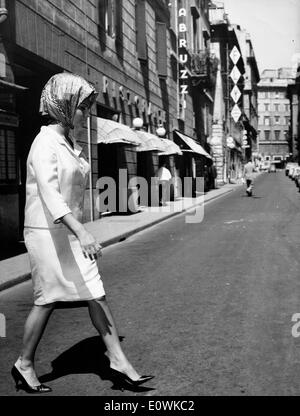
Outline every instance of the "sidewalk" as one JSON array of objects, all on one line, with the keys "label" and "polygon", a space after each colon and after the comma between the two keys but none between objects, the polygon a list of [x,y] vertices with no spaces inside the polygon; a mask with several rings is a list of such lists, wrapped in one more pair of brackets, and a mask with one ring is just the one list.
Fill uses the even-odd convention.
[{"label": "sidewalk", "polygon": [[[220,188],[210,191],[206,194],[195,198],[183,198],[172,202],[168,202],[166,207],[143,207],[140,212],[130,215],[121,215],[105,216],[99,220],[92,222],[86,223],[85,227],[100,241],[102,246],[106,247],[124,240],[134,234],[146,229],[167,219],[192,209],[231,192],[241,186],[241,184],[227,184]],[[4,290],[30,279],[30,267],[27,253],[15,257],[0,261],[0,291]]]}]

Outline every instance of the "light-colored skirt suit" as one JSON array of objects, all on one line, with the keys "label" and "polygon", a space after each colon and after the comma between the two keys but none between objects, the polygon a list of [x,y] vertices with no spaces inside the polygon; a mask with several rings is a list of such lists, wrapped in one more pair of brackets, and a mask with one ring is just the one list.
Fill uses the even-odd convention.
[{"label": "light-colored skirt suit", "polygon": [[59,301],[77,301],[97,299],[104,296],[105,292],[99,272],[97,261],[85,257],[78,239],[60,220],[65,215],[71,212],[77,220],[82,221],[84,194],[89,172],[89,165],[79,145],[75,145],[74,151],[63,137],[49,127],[43,127],[33,143],[27,161],[27,172],[26,195],[24,240],[28,251],[31,268],[34,293],[34,303],[39,306]]}]

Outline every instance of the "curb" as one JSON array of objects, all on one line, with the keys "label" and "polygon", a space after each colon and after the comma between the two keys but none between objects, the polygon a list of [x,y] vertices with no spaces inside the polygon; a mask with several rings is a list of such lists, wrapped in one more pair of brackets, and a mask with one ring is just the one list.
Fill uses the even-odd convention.
[{"label": "curb", "polygon": [[[197,203],[186,208],[179,212],[174,212],[170,214],[156,220],[152,222],[141,226],[133,230],[124,233],[103,242],[101,242],[101,246],[104,248],[124,241],[128,238],[138,233],[167,220],[176,216],[182,215],[184,213],[196,207],[212,201],[216,199],[220,198],[234,191],[236,189],[230,189],[220,195],[216,195],[211,198],[207,201]],[[17,277],[9,281],[0,284],[0,292],[8,289],[25,282],[31,279],[31,273],[27,273]]]},{"label": "curb", "polygon": [[217,195],[211,198],[207,201],[206,201],[192,205],[186,208],[179,212],[174,212],[162,218],[160,218],[148,224],[146,224],[135,229],[127,232],[111,239],[101,243],[102,247],[104,248],[109,246],[115,244],[122,242],[131,236],[152,227],[153,226],[177,216],[181,215],[186,212],[196,207],[212,201],[216,199],[220,198],[235,190],[234,189],[230,189],[220,195]]},{"label": "curb", "polygon": [[25,282],[31,279],[31,274],[29,273],[25,273],[27,274],[22,275],[11,280],[0,284],[0,292],[8,289],[17,285]]}]

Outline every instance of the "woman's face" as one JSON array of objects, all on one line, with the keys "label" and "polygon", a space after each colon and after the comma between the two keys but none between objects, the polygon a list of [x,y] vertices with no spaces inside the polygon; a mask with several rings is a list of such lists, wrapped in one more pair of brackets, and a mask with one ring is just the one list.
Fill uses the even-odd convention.
[{"label": "woman's face", "polygon": [[88,100],[84,100],[76,110],[73,123],[74,124],[74,128],[80,128],[84,126],[89,115],[90,107],[90,101]]}]

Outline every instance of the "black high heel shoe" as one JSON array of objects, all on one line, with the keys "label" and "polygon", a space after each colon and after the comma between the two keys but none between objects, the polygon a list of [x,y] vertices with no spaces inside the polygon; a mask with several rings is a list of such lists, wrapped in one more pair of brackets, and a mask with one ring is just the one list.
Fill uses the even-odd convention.
[{"label": "black high heel shoe", "polygon": [[139,378],[140,379],[134,380],[132,379],[127,375],[117,370],[110,368],[111,373],[113,377],[113,379],[116,385],[118,385],[121,389],[123,392],[124,388],[124,387],[129,386],[135,388],[136,388],[149,381],[155,377],[156,376],[148,375],[144,375]]},{"label": "black high heel shoe", "polygon": [[51,388],[45,385],[41,384],[37,386],[30,386],[15,365],[14,365],[11,371],[11,374],[16,384],[16,389],[18,392],[21,388],[22,389],[28,393],[33,394],[38,394],[51,392],[52,390]]}]

